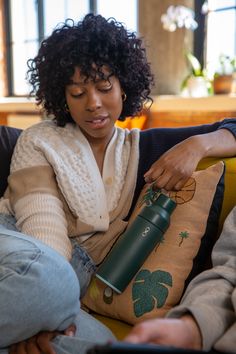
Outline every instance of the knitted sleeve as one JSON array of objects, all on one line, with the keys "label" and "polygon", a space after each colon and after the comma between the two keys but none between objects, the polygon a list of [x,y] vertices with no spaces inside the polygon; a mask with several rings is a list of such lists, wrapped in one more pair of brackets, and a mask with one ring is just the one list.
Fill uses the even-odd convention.
[{"label": "knitted sleeve", "polygon": [[19,138],[12,158],[11,168],[8,186],[8,193],[11,206],[17,221],[17,226],[21,232],[34,237],[45,243],[49,246],[53,248],[69,260],[71,256],[71,246],[67,232],[67,223],[54,172],[52,167],[44,155],[43,149],[38,146],[43,143],[40,138],[35,135],[35,130],[30,129],[23,132]]},{"label": "knitted sleeve", "polygon": [[19,199],[15,204],[14,207],[15,216],[17,220],[16,227],[25,234],[33,236],[51,247],[69,260],[71,257],[71,245],[67,233],[67,226],[62,205],[59,199],[49,194],[41,193],[31,193]]}]

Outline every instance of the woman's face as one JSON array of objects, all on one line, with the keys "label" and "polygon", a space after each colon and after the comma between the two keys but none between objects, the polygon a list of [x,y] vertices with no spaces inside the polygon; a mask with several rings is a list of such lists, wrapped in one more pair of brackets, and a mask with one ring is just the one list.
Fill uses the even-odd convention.
[{"label": "woman's face", "polygon": [[114,131],[114,124],[121,114],[123,104],[122,99],[122,90],[118,79],[114,76],[109,77],[109,72],[106,68],[102,69],[107,79],[103,80],[98,77],[97,80],[87,79],[81,75],[79,68],[76,68],[74,74],[71,79],[72,83],[66,86],[65,93],[67,102],[71,116],[73,119],[83,132],[90,143],[95,142],[99,139],[104,142],[108,142],[110,139]]}]

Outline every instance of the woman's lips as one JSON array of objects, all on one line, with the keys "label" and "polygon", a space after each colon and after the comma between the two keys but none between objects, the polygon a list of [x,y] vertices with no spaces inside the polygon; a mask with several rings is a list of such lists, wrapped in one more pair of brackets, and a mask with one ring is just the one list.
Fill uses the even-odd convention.
[{"label": "woman's lips", "polygon": [[108,120],[108,119],[107,115],[106,117],[98,117],[92,120],[87,121],[88,124],[94,129],[98,129],[103,127],[107,124]]}]

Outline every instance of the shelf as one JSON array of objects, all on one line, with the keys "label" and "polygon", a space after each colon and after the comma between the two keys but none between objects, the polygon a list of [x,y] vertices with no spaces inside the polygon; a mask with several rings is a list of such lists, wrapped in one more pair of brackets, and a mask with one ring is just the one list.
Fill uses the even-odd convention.
[{"label": "shelf", "polygon": [[150,111],[179,111],[177,110],[186,111],[200,111],[198,110],[205,111],[222,111],[229,110],[227,111],[236,110],[236,95],[217,95],[206,97],[202,97],[196,98],[167,95],[156,96],[152,97],[154,101]]},{"label": "shelf", "polygon": [[145,128],[160,127],[167,127],[186,126],[210,123],[229,117],[229,118],[236,117],[236,95],[216,95],[207,97],[195,98],[176,96],[166,96],[157,96],[153,97],[153,104],[150,109],[146,111],[148,118]]}]

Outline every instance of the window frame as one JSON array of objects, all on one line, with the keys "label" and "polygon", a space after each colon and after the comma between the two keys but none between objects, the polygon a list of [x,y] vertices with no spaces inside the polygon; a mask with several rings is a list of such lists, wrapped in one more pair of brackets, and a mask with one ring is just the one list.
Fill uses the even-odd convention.
[{"label": "window frame", "polygon": [[[7,79],[6,86],[6,91],[7,96],[18,97],[24,97],[25,95],[14,94],[13,68],[14,63],[13,62],[12,32],[11,30],[12,26],[11,11],[11,1],[7,0],[3,0],[2,7],[3,5],[3,10],[5,18],[5,22],[4,27],[5,31],[5,38],[4,38],[6,45],[6,64],[7,70],[6,81]],[[35,0],[37,8],[37,25],[36,23],[38,33],[36,41],[39,45],[44,38],[45,33],[44,32],[44,0]],[[96,13],[97,5],[97,0],[88,0],[89,8],[89,13]]]},{"label": "window frame", "polygon": [[[7,96],[26,96],[24,95],[14,94],[13,69],[13,57],[12,36],[11,7],[11,0],[2,0],[1,5],[2,3],[3,8],[2,9],[4,14],[5,20],[3,25],[4,27],[5,36],[4,40],[6,47],[6,82],[5,84]],[[205,0],[195,0],[194,2],[195,18],[198,24],[198,28],[194,32],[193,51],[194,55],[198,58],[203,68],[206,64],[206,54],[207,16],[203,14],[201,10]],[[37,26],[38,36],[36,40],[39,46],[44,37],[44,0],[35,0],[37,8]],[[88,0],[89,12],[96,14],[97,12],[97,0]],[[236,17],[236,10],[235,12],[235,19]],[[220,9],[221,12],[224,9]],[[235,7],[236,5],[236,0],[235,1]]]},{"label": "window frame", "polygon": [[197,57],[202,67],[204,66],[205,62],[205,44],[204,46],[205,41],[206,31],[205,32],[206,24],[206,17],[202,12],[201,10],[205,0],[195,0],[194,3],[195,19],[198,24],[198,26],[194,32],[193,50],[193,54]]},{"label": "window frame", "polygon": [[[205,0],[195,0],[194,3],[195,18],[198,24],[198,26],[194,33],[193,53],[198,59],[202,67],[206,67],[207,63],[206,62],[206,57],[207,27],[207,14],[203,14],[202,11],[202,7],[205,2]],[[226,11],[231,9],[235,9],[235,22],[236,20],[236,0],[234,0],[235,2],[235,6],[227,7],[229,6],[222,7],[211,11],[215,12],[219,12]],[[236,56],[236,32],[235,35],[235,46],[234,50]]]}]

